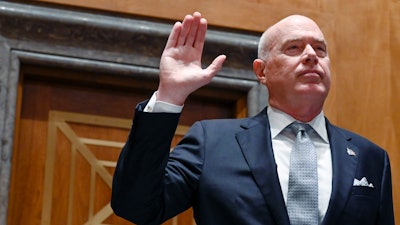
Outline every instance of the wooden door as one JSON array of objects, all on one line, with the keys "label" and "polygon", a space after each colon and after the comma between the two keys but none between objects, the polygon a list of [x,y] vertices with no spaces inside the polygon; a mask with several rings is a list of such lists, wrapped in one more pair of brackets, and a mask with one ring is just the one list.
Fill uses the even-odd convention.
[{"label": "wooden door", "polygon": [[[62,71],[55,69],[24,66],[21,71],[20,100],[13,153],[8,219],[8,225],[18,225],[22,224],[39,225],[119,224],[123,225],[130,223],[114,215],[110,207],[111,187],[112,177],[119,153],[127,137],[130,128],[135,104],[149,97],[155,84],[143,85],[124,85],[95,84],[66,78],[85,76],[95,76],[77,71]],[[194,121],[203,118],[235,117],[237,102],[226,98],[219,101],[214,98],[195,96],[185,107],[176,135],[172,144],[176,144]],[[193,224],[192,211],[188,211],[166,222],[169,225],[182,225]],[[225,96],[232,96],[231,92]]]}]

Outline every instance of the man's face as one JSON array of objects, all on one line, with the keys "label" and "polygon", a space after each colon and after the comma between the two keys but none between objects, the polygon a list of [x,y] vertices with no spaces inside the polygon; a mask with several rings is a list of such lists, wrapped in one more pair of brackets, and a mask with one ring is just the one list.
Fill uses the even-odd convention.
[{"label": "man's face", "polygon": [[265,83],[268,87],[270,98],[270,104],[274,105],[291,104],[296,103],[292,101],[311,101],[310,103],[316,101],[323,102],[328,94],[331,82],[330,77],[330,62],[324,37],[317,25],[311,21],[299,19],[293,22],[278,24],[274,33],[272,36],[269,48],[269,53],[265,61]]}]

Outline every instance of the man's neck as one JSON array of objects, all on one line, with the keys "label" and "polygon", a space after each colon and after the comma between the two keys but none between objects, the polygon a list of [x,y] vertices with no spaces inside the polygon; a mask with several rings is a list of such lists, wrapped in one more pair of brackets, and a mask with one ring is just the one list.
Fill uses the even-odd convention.
[{"label": "man's neck", "polygon": [[308,105],[288,106],[284,106],[270,102],[270,106],[271,106],[291,116],[295,119],[301,122],[309,122],[315,118],[315,117],[321,113],[322,109],[322,105],[320,106]]}]

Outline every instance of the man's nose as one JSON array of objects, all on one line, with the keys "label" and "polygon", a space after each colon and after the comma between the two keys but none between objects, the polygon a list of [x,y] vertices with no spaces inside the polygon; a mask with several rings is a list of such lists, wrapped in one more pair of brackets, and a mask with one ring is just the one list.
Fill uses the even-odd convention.
[{"label": "man's nose", "polygon": [[304,48],[302,62],[306,64],[309,63],[317,64],[318,62],[318,58],[316,53],[314,49],[311,45],[306,45],[305,50]]}]

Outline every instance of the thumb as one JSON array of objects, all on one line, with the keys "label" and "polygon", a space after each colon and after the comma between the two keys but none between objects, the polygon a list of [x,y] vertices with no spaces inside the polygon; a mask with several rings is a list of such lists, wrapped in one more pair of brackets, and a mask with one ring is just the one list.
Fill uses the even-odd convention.
[{"label": "thumb", "polygon": [[204,70],[206,70],[211,74],[214,76],[214,75],[220,71],[224,62],[226,58],[226,55],[219,55],[219,56],[215,58],[211,64]]}]

